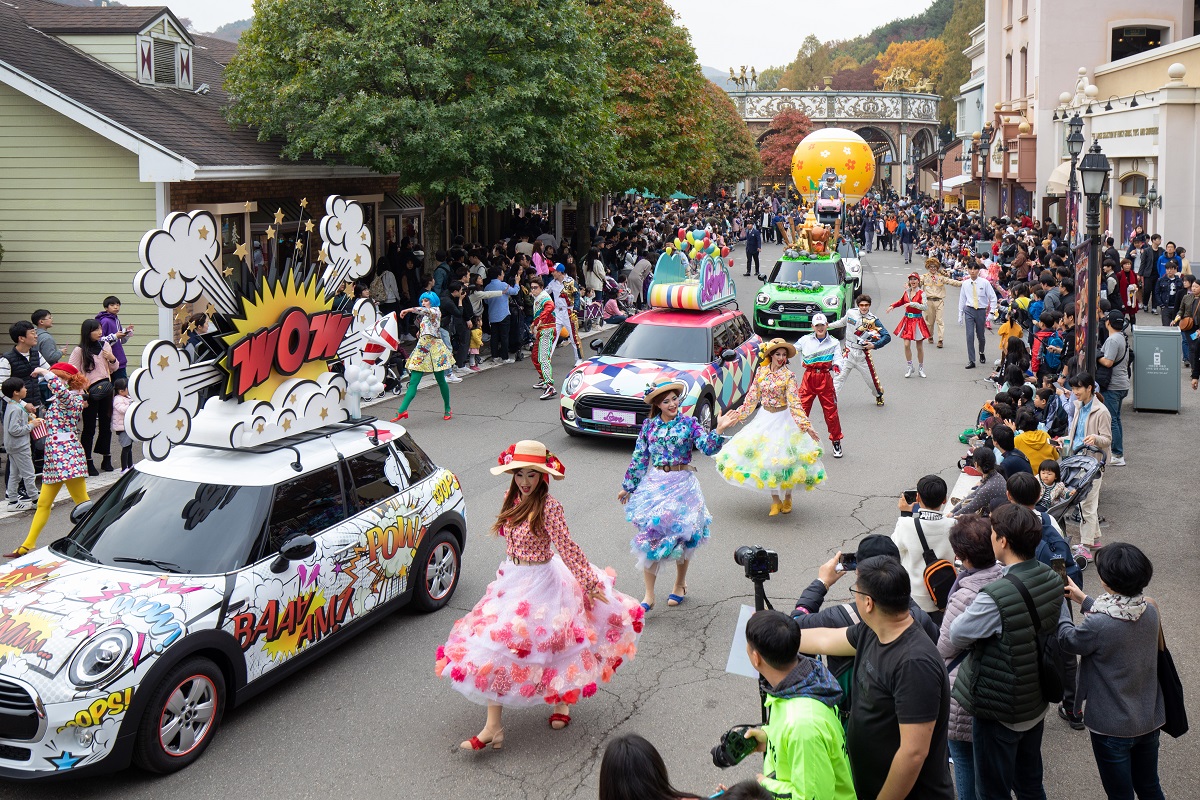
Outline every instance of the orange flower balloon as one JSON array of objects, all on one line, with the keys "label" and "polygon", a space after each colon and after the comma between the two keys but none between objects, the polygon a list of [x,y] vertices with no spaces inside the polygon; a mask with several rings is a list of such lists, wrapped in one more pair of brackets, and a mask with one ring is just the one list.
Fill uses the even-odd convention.
[{"label": "orange flower balloon", "polygon": [[841,186],[847,200],[851,202],[858,200],[872,187],[875,177],[875,159],[869,144],[858,134],[843,128],[824,128],[813,131],[798,145],[792,159],[792,176],[796,186],[802,195],[813,195],[827,167],[832,167],[839,177],[845,179]]}]

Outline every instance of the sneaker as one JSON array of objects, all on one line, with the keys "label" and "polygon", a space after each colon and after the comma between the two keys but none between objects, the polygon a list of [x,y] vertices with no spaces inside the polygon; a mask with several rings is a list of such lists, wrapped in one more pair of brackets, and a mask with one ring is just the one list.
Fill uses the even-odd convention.
[{"label": "sneaker", "polygon": [[7,510],[10,512],[14,512],[26,510],[33,508],[34,506],[33,502],[28,499],[19,499],[14,501],[9,501],[7,505]]},{"label": "sneaker", "polygon": [[1089,562],[1093,560],[1094,554],[1094,548],[1083,544],[1079,544],[1074,547],[1073,554],[1077,557],[1083,558],[1084,560]]},{"label": "sneaker", "polygon": [[918,373],[919,377],[924,378],[928,377],[927,376],[923,368],[923,365],[919,365],[918,368]]},{"label": "sneaker", "polygon": [[1126,466],[1126,462],[1123,456],[1114,455],[1108,462],[1109,465],[1114,466]]},{"label": "sneaker", "polygon": [[543,389],[548,387],[545,381],[536,381],[532,386],[533,388],[538,389]]},{"label": "sneaker", "polygon": [[552,398],[557,395],[557,392],[553,386],[546,386],[545,389],[539,398],[540,400],[544,400]]},{"label": "sneaker", "polygon": [[504,359],[502,363],[509,364],[515,363],[515,359],[512,357],[508,357],[510,358]]},{"label": "sneaker", "polygon": [[881,407],[885,405],[884,399],[884,395],[881,393],[876,396],[876,405]]},{"label": "sneaker", "polygon": [[841,458],[843,454],[842,448],[839,440],[832,443],[833,457],[836,458]]},{"label": "sneaker", "polygon": [[1073,712],[1066,709],[1064,705],[1060,703],[1058,707],[1058,714],[1060,718],[1068,722],[1070,726],[1073,730],[1084,730],[1085,728],[1082,715]]},{"label": "sneaker", "polygon": [[476,373],[481,371],[481,368],[477,365],[471,365],[468,369],[472,372],[476,372]]},{"label": "sneaker", "polygon": [[448,372],[446,376],[446,381],[449,383],[457,383],[462,382],[462,378],[458,376],[455,372]]},{"label": "sneaker", "polygon": [[911,363],[907,365],[906,371],[903,378],[907,378],[911,377],[914,371],[912,364]]}]

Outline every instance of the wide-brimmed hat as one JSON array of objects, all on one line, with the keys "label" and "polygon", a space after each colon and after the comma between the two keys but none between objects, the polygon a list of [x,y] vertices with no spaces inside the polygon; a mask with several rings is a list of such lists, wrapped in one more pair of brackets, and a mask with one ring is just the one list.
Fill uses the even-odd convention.
[{"label": "wide-brimmed hat", "polygon": [[645,391],[643,399],[649,405],[653,405],[655,399],[666,392],[673,391],[678,392],[682,397],[687,391],[687,386],[682,380],[674,379],[661,380],[649,386]]},{"label": "wide-brimmed hat", "polygon": [[559,459],[547,449],[543,443],[535,440],[522,440],[510,446],[498,456],[498,466],[491,468],[491,472],[496,475],[528,468],[558,479],[565,477],[565,467]]},{"label": "wide-brimmed hat", "polygon": [[927,258],[924,264],[926,268],[941,268],[941,262],[936,258]]},{"label": "wide-brimmed hat", "polygon": [[794,345],[782,338],[777,337],[763,344],[761,350],[763,358],[769,358],[776,349],[785,349],[788,355],[789,359],[796,355],[797,351]]}]

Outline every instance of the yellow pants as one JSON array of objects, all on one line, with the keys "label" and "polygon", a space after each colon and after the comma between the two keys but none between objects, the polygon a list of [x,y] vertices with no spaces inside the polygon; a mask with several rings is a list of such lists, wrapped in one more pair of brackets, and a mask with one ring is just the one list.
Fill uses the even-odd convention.
[{"label": "yellow pants", "polygon": [[[19,549],[29,552],[36,548],[39,535],[49,519],[54,501],[64,483],[43,483],[39,495],[37,509],[33,518],[28,536]],[[89,500],[85,478],[79,477],[64,481],[72,500],[78,505]]]},{"label": "yellow pants", "polygon": [[930,335],[938,342],[942,342],[944,338],[944,320],[943,315],[944,299],[940,298],[933,298],[925,297],[927,306],[924,313],[926,323],[930,331]]}]

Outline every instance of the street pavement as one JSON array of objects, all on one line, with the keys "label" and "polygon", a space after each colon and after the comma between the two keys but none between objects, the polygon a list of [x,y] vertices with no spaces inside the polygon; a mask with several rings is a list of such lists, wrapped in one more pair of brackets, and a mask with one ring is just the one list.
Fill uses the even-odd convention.
[{"label": "street pavement", "polygon": [[[711,542],[692,563],[686,603],[674,609],[664,603],[673,575],[665,571],[637,653],[595,697],[579,704],[567,729],[555,732],[547,724],[548,710],[506,711],[504,750],[460,753],[458,743],[481,729],[485,714],[433,675],[433,654],[455,620],[475,604],[504,556],[504,544],[487,532],[508,480],[488,473],[498,453],[515,439],[540,438],[566,463],[568,477],[551,488],[565,506],[572,533],[594,563],[617,569],[619,589],[640,598],[641,580],[629,551],[630,528],[616,499],[631,443],[567,437],[557,420],[557,402],[539,402],[529,361],[481,372],[451,387],[454,420],[443,422],[436,390],[421,389],[413,405],[408,429],[437,462],[457,472],[468,502],[470,528],[460,585],[449,607],[433,615],[398,612],[240,708],[228,712],[217,739],[198,763],[172,776],[154,778],[132,769],[114,776],[35,787],[0,784],[0,799],[211,797],[246,798],[494,798],[576,800],[596,797],[601,755],[610,736],[636,731],[659,747],[677,787],[704,795],[718,785],[754,777],[763,762],[756,755],[726,772],[712,766],[709,751],[727,727],[759,719],[758,694],[753,680],[724,673],[740,605],[753,603],[753,586],[731,557],[736,546],[754,544],[778,550],[781,569],[765,586],[774,606],[787,611],[822,562],[870,532],[892,532],[900,493],[931,471],[953,484],[964,448],[957,437],[993,393],[986,368],[967,371],[963,330],[956,325],[957,290],[949,290],[946,349],[926,352],[927,379],[904,377],[903,349],[897,338],[876,358],[888,405],[878,408],[859,377],[851,376],[841,403],[845,458],[825,460],[829,481],[813,492],[797,494],[794,513],[769,519],[764,496],[724,484],[707,457],[698,454],[699,477],[714,519]],[[1149,593],[1161,604],[1168,639],[1196,712],[1200,671],[1197,607],[1184,596],[1197,577],[1196,515],[1190,473],[1173,465],[1195,463],[1195,428],[1200,398],[1185,385],[1182,415],[1124,412],[1127,467],[1108,470],[1100,510],[1107,519],[1104,541],[1131,540],[1146,550],[1157,568]],[[1051,711],[1044,736],[1045,782],[1049,797],[1095,798],[1103,796],[1086,732],[1073,731]],[[1200,752],[1195,734],[1177,741],[1163,736],[1160,768],[1167,797],[1196,797],[1195,768]],[[878,312],[899,297],[908,270],[896,253],[866,255],[865,286]],[[29,513],[0,520],[0,544],[8,550],[23,538]],[[741,307],[749,312],[759,282],[742,276],[744,255],[739,250],[736,271]],[[66,508],[59,505],[42,541],[48,543],[68,530]],[[553,364],[559,384],[572,363],[569,349],[561,348]],[[850,601],[847,579],[830,592],[830,602]],[[762,258],[764,270],[779,257],[781,247],[768,244]],[[1099,590],[1094,570],[1086,571],[1085,590]],[[379,417],[394,414],[392,401],[372,409]],[[813,423],[824,438],[825,424],[814,407]],[[991,333],[989,360],[999,354]],[[900,312],[884,316],[893,329]]]}]

